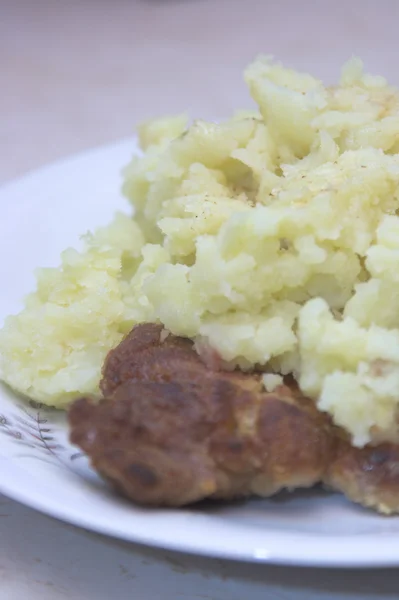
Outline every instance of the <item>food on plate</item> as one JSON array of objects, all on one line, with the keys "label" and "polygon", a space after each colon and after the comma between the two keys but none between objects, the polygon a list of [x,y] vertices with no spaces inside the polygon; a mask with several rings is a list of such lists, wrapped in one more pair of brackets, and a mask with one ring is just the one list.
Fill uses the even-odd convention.
[{"label": "food on plate", "polygon": [[[138,130],[142,153],[134,156],[124,171],[123,192],[132,205],[132,215],[117,215],[110,225],[84,237],[83,249],[63,252],[60,268],[39,270],[37,286],[20,314],[8,317],[0,334],[1,376],[16,391],[47,404],[65,409],[78,397],[118,397],[125,410],[132,397],[132,372],[119,371],[118,361],[124,352],[132,352],[127,334],[139,323],[152,323],[162,328],[174,390],[182,403],[183,388],[195,405],[207,406],[192,382],[178,378],[196,376],[200,358],[207,367],[211,381],[228,381],[234,398],[241,397],[243,382],[253,382],[252,400],[279,397],[279,406],[296,406],[303,418],[327,420],[341,435],[339,466],[320,477],[367,504],[382,506],[386,500],[364,501],[365,476],[361,466],[363,456],[384,456],[393,465],[399,433],[399,92],[382,78],[364,73],[361,60],[353,59],[343,67],[340,85],[328,87],[314,77],[285,68],[268,57],[260,57],[245,71],[245,79],[258,109],[239,112],[220,124],[200,121],[189,124],[184,115],[147,122]],[[151,351],[160,359],[158,345],[147,353],[150,384],[139,383],[149,399],[159,384]],[[83,412],[97,411],[88,400],[80,403]],[[101,368],[106,359],[105,374],[100,391]],[[369,448],[389,448],[376,455]],[[112,408],[102,403],[99,415]],[[351,493],[347,489],[352,471]]]},{"label": "food on plate", "polygon": [[81,447],[91,460],[93,467],[119,491],[134,501],[146,505],[179,506],[208,498],[225,499],[254,495],[268,497],[285,488],[309,487],[322,481],[357,502],[387,513],[399,511],[399,446],[386,444],[358,449],[351,445],[344,431],[333,426],[329,417],[317,409],[314,402],[304,396],[291,377],[270,392],[265,390],[261,374],[212,370],[197,353],[191,341],[171,335],[165,337],[162,325],[144,324],[136,326],[118,347],[110,352],[104,365],[101,387],[105,397],[100,401],[85,397],[73,403],[69,412],[72,442]]}]

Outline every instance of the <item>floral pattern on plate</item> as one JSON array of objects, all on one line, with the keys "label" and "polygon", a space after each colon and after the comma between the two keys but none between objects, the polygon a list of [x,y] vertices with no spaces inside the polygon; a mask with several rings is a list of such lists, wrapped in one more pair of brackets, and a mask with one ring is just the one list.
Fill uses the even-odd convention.
[{"label": "floral pattern on plate", "polygon": [[15,444],[15,455],[19,458],[35,458],[70,468],[72,463],[84,455],[80,452],[75,451],[69,443],[65,433],[66,414],[31,400],[27,401],[16,401],[12,412],[5,414],[0,414],[0,434],[9,437]]}]

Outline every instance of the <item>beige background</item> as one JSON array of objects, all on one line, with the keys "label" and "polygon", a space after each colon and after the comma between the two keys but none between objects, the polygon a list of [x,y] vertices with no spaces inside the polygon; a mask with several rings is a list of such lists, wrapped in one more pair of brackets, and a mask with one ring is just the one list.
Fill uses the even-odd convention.
[{"label": "beige background", "polygon": [[[242,67],[258,52],[272,53],[297,68],[309,70],[331,82],[337,78],[341,63],[353,53],[363,56],[369,69],[386,75],[399,85],[399,0],[300,0],[0,0],[0,182],[65,155],[131,135],[136,121],[158,114],[189,109],[194,116],[221,117],[248,100],[241,78]],[[63,600],[269,600],[381,600],[398,598],[398,570],[367,572],[288,569],[192,558],[155,550],[149,550],[95,536],[47,518],[0,496],[0,600]]]}]

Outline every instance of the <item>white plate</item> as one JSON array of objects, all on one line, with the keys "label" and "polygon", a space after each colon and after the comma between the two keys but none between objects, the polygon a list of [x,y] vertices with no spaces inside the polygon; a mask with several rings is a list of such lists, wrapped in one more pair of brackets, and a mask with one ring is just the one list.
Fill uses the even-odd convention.
[{"label": "white plate", "polygon": [[[399,565],[399,518],[383,518],[351,504],[340,496],[317,491],[282,495],[275,499],[224,505],[218,504],[184,510],[146,510],[129,504],[112,493],[89,467],[86,461],[68,441],[64,414],[29,404],[13,396],[9,390],[0,388],[0,490],[11,497],[55,517],[95,531],[129,540],[172,549],[220,557],[294,565],[333,566],[370,566]],[[21,297],[34,286],[33,270],[38,266],[57,265],[60,251],[77,242],[81,233],[98,225],[107,223],[116,209],[128,208],[119,194],[121,166],[127,162],[135,148],[135,142],[127,141],[113,146],[93,151],[43,169],[6,186],[0,192],[2,215],[0,223],[0,271],[2,286],[0,297],[0,317],[19,310]]]}]

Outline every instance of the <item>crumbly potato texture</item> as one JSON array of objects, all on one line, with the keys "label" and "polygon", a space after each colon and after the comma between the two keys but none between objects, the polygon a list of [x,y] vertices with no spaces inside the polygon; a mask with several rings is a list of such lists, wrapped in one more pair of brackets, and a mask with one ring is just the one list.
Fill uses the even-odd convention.
[{"label": "crumbly potato texture", "polygon": [[[123,192],[132,204],[134,216],[118,215],[111,225],[86,238],[82,252],[68,250],[63,254],[60,268],[39,271],[37,290],[27,298],[25,310],[7,319],[0,335],[2,379],[15,389],[41,402],[62,407],[81,394],[97,393],[103,358],[136,322],[161,322],[167,331],[196,340],[197,347],[210,348],[227,368],[263,369],[269,374],[294,374],[304,392],[350,434],[355,445],[384,440],[398,441],[399,363],[399,93],[382,78],[365,74],[360,59],[353,59],[343,67],[340,84],[329,88],[316,78],[286,68],[268,57],[259,57],[246,70],[245,79],[258,110],[237,112],[230,120],[219,123],[196,121],[189,125],[185,116],[158,119],[140,126],[139,139],[143,152],[124,169]],[[278,385],[279,379],[268,376],[264,385]]]}]

